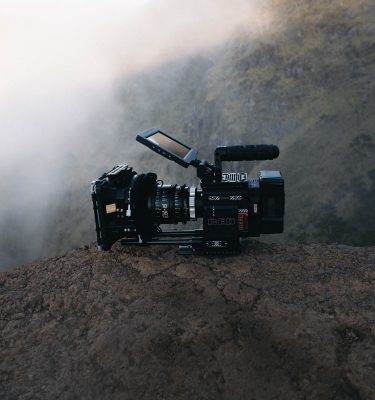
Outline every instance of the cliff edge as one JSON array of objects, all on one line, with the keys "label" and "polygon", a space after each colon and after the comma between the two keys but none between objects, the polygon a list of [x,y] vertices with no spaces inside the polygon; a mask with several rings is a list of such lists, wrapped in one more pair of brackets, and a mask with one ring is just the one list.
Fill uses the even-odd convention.
[{"label": "cliff edge", "polygon": [[255,241],[245,241],[243,255],[235,257],[187,257],[177,255],[174,247],[123,248],[118,244],[109,253],[98,253],[93,246],[71,252],[64,257],[38,262],[0,274],[0,399],[192,399],[375,399],[375,247],[357,248],[338,245],[267,244]]}]

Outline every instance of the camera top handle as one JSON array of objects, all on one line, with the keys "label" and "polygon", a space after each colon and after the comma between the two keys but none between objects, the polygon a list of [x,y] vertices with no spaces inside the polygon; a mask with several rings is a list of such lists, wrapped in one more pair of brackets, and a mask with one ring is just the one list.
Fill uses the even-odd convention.
[{"label": "camera top handle", "polygon": [[248,145],[244,146],[220,146],[216,148],[215,153],[215,167],[221,169],[221,165],[222,161],[244,161],[267,160],[271,160],[277,158],[279,154],[279,150],[277,146],[273,145]]}]

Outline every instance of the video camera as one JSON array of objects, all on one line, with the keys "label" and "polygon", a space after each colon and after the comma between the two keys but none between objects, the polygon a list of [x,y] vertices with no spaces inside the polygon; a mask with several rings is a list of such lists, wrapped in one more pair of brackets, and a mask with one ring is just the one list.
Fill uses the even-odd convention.
[{"label": "video camera", "polygon": [[[278,157],[280,149],[272,145],[222,146],[215,149],[215,165],[198,159],[198,152],[158,129],[153,128],[137,135],[136,140],[166,158],[186,168],[191,165],[196,168],[201,188],[166,184],[158,180],[156,173],[138,174],[129,165],[118,165],[92,183],[92,196],[95,218],[98,250],[109,250],[114,243],[121,239],[122,245],[171,244],[179,245],[179,254],[237,254],[241,251],[240,238],[245,237],[257,237],[263,234],[282,233],[284,212],[284,179],[279,171],[261,171],[258,178],[249,178],[245,172],[222,172],[222,161],[237,161],[270,160]],[[162,231],[160,224],[185,224],[189,221],[195,221],[203,218],[203,229]]]}]

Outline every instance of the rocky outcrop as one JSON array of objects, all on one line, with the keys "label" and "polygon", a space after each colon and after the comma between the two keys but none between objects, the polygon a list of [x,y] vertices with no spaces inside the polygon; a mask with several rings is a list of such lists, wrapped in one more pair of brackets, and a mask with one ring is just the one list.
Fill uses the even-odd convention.
[{"label": "rocky outcrop", "polygon": [[375,248],[355,248],[336,245],[268,244],[248,240],[240,257],[187,257],[176,255],[174,247],[123,248],[118,245],[109,253],[98,253],[93,246],[71,252],[62,258],[46,260],[0,274],[0,399],[305,399],[375,399],[375,393]]}]

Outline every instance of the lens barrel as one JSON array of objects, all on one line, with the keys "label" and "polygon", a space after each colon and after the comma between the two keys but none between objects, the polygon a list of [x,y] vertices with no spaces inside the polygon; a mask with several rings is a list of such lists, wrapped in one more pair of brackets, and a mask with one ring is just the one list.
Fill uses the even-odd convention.
[{"label": "lens barrel", "polygon": [[[180,222],[185,223],[189,220],[189,188],[185,185],[181,186],[175,185],[157,185],[154,204],[155,216],[155,222],[161,224],[176,224]],[[148,203],[152,206],[152,201]]]}]

